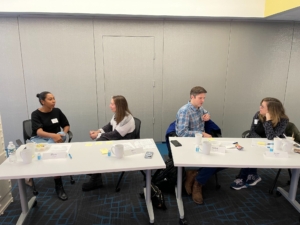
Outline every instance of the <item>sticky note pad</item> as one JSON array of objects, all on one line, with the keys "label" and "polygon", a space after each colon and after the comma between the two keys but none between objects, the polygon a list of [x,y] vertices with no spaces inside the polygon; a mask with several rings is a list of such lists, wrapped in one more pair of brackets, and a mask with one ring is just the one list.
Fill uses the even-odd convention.
[{"label": "sticky note pad", "polygon": [[104,156],[104,154],[108,154],[108,149],[100,149],[101,152]]},{"label": "sticky note pad", "polygon": [[257,142],[258,145],[266,145],[266,143],[264,142]]},{"label": "sticky note pad", "polygon": [[95,145],[102,145],[102,142],[95,142]]},{"label": "sticky note pad", "polygon": [[113,144],[113,141],[106,141],[108,142],[104,142],[107,144]]},{"label": "sticky note pad", "polygon": [[215,139],[213,138],[208,138],[209,141],[213,141]]},{"label": "sticky note pad", "polygon": [[85,146],[89,147],[93,145],[93,143],[86,143]]}]

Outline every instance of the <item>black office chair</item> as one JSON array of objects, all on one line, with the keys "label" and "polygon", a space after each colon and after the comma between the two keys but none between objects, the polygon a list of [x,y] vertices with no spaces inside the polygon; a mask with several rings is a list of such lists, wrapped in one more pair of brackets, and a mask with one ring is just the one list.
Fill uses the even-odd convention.
[{"label": "black office chair", "polygon": [[[288,136],[293,136],[295,141],[299,143],[300,143],[300,133],[296,126],[292,123],[290,122],[289,121],[285,131],[285,135]],[[274,180],[272,185],[270,189],[269,190],[269,194],[273,194],[273,192],[277,183],[277,181],[282,169],[279,169]],[[250,130],[248,130],[244,132],[243,131],[242,136],[244,138],[248,138],[250,134]],[[291,171],[289,168],[288,171],[290,179],[291,179]],[[287,185],[290,185],[290,181],[291,180],[287,181]],[[239,175],[236,177],[240,177],[240,173]],[[280,194],[278,191],[278,195]]]},{"label": "black office chair", "polygon": [[[30,140],[32,133],[32,126],[31,119],[23,121],[23,136],[24,142],[25,144],[27,140]],[[38,190],[37,192],[33,177],[32,179],[32,183],[33,193],[34,195],[38,195]],[[70,143],[73,137],[73,133],[70,131],[68,131],[68,142]],[[72,185],[73,183],[74,185],[75,181],[72,176],[70,176],[70,181]],[[19,139],[15,141],[18,145],[22,145],[22,143]]]},{"label": "black office chair", "polygon": [[[135,123],[135,130],[133,132],[135,133],[134,138],[135,139],[140,139],[140,132],[141,124],[141,120],[138,120],[140,119],[134,117]],[[115,191],[118,192],[120,191],[120,187],[119,186],[122,179],[125,173],[125,171],[123,171],[119,177],[118,182],[116,186]],[[146,176],[143,170],[139,171],[143,174],[144,178],[145,181],[146,177]]]}]

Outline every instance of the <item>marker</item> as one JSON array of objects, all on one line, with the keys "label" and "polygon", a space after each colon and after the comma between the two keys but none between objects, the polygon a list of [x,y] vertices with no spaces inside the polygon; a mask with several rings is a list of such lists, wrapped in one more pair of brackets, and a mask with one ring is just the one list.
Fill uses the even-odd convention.
[{"label": "marker", "polygon": [[72,157],[70,153],[68,154],[70,159],[72,159]]}]

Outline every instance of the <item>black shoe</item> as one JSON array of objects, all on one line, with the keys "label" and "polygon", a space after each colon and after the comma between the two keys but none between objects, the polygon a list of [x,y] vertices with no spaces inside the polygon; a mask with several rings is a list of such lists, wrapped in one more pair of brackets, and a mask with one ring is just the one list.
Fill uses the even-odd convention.
[{"label": "black shoe", "polygon": [[83,183],[82,187],[82,191],[88,191],[93,190],[99,188],[103,186],[102,178],[101,174],[92,174],[90,179],[89,182],[85,183]]},{"label": "black shoe", "polygon": [[68,198],[68,197],[64,190],[61,178],[57,178],[53,180],[55,180],[55,188],[58,198],[62,200],[63,201],[67,200]]}]

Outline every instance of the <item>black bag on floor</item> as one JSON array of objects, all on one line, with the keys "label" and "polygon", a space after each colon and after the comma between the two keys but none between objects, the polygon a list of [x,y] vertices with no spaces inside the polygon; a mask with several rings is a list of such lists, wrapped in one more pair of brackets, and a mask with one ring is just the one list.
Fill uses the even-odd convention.
[{"label": "black bag on floor", "polygon": [[[177,171],[178,171],[177,167],[174,167],[174,164],[173,159],[170,158],[165,161],[166,167],[165,169],[159,170],[156,171],[152,178],[152,183],[153,183],[163,192],[171,193],[175,193],[175,187],[177,184]],[[185,178],[185,172],[183,168],[183,180],[182,178],[183,182]]]},{"label": "black bag on floor", "polygon": [[[160,209],[166,210],[168,208],[166,208],[164,196],[160,189],[155,185],[152,182],[151,184],[151,197],[152,205],[157,208]],[[140,197],[145,198],[145,197],[144,193],[140,193]]]}]

